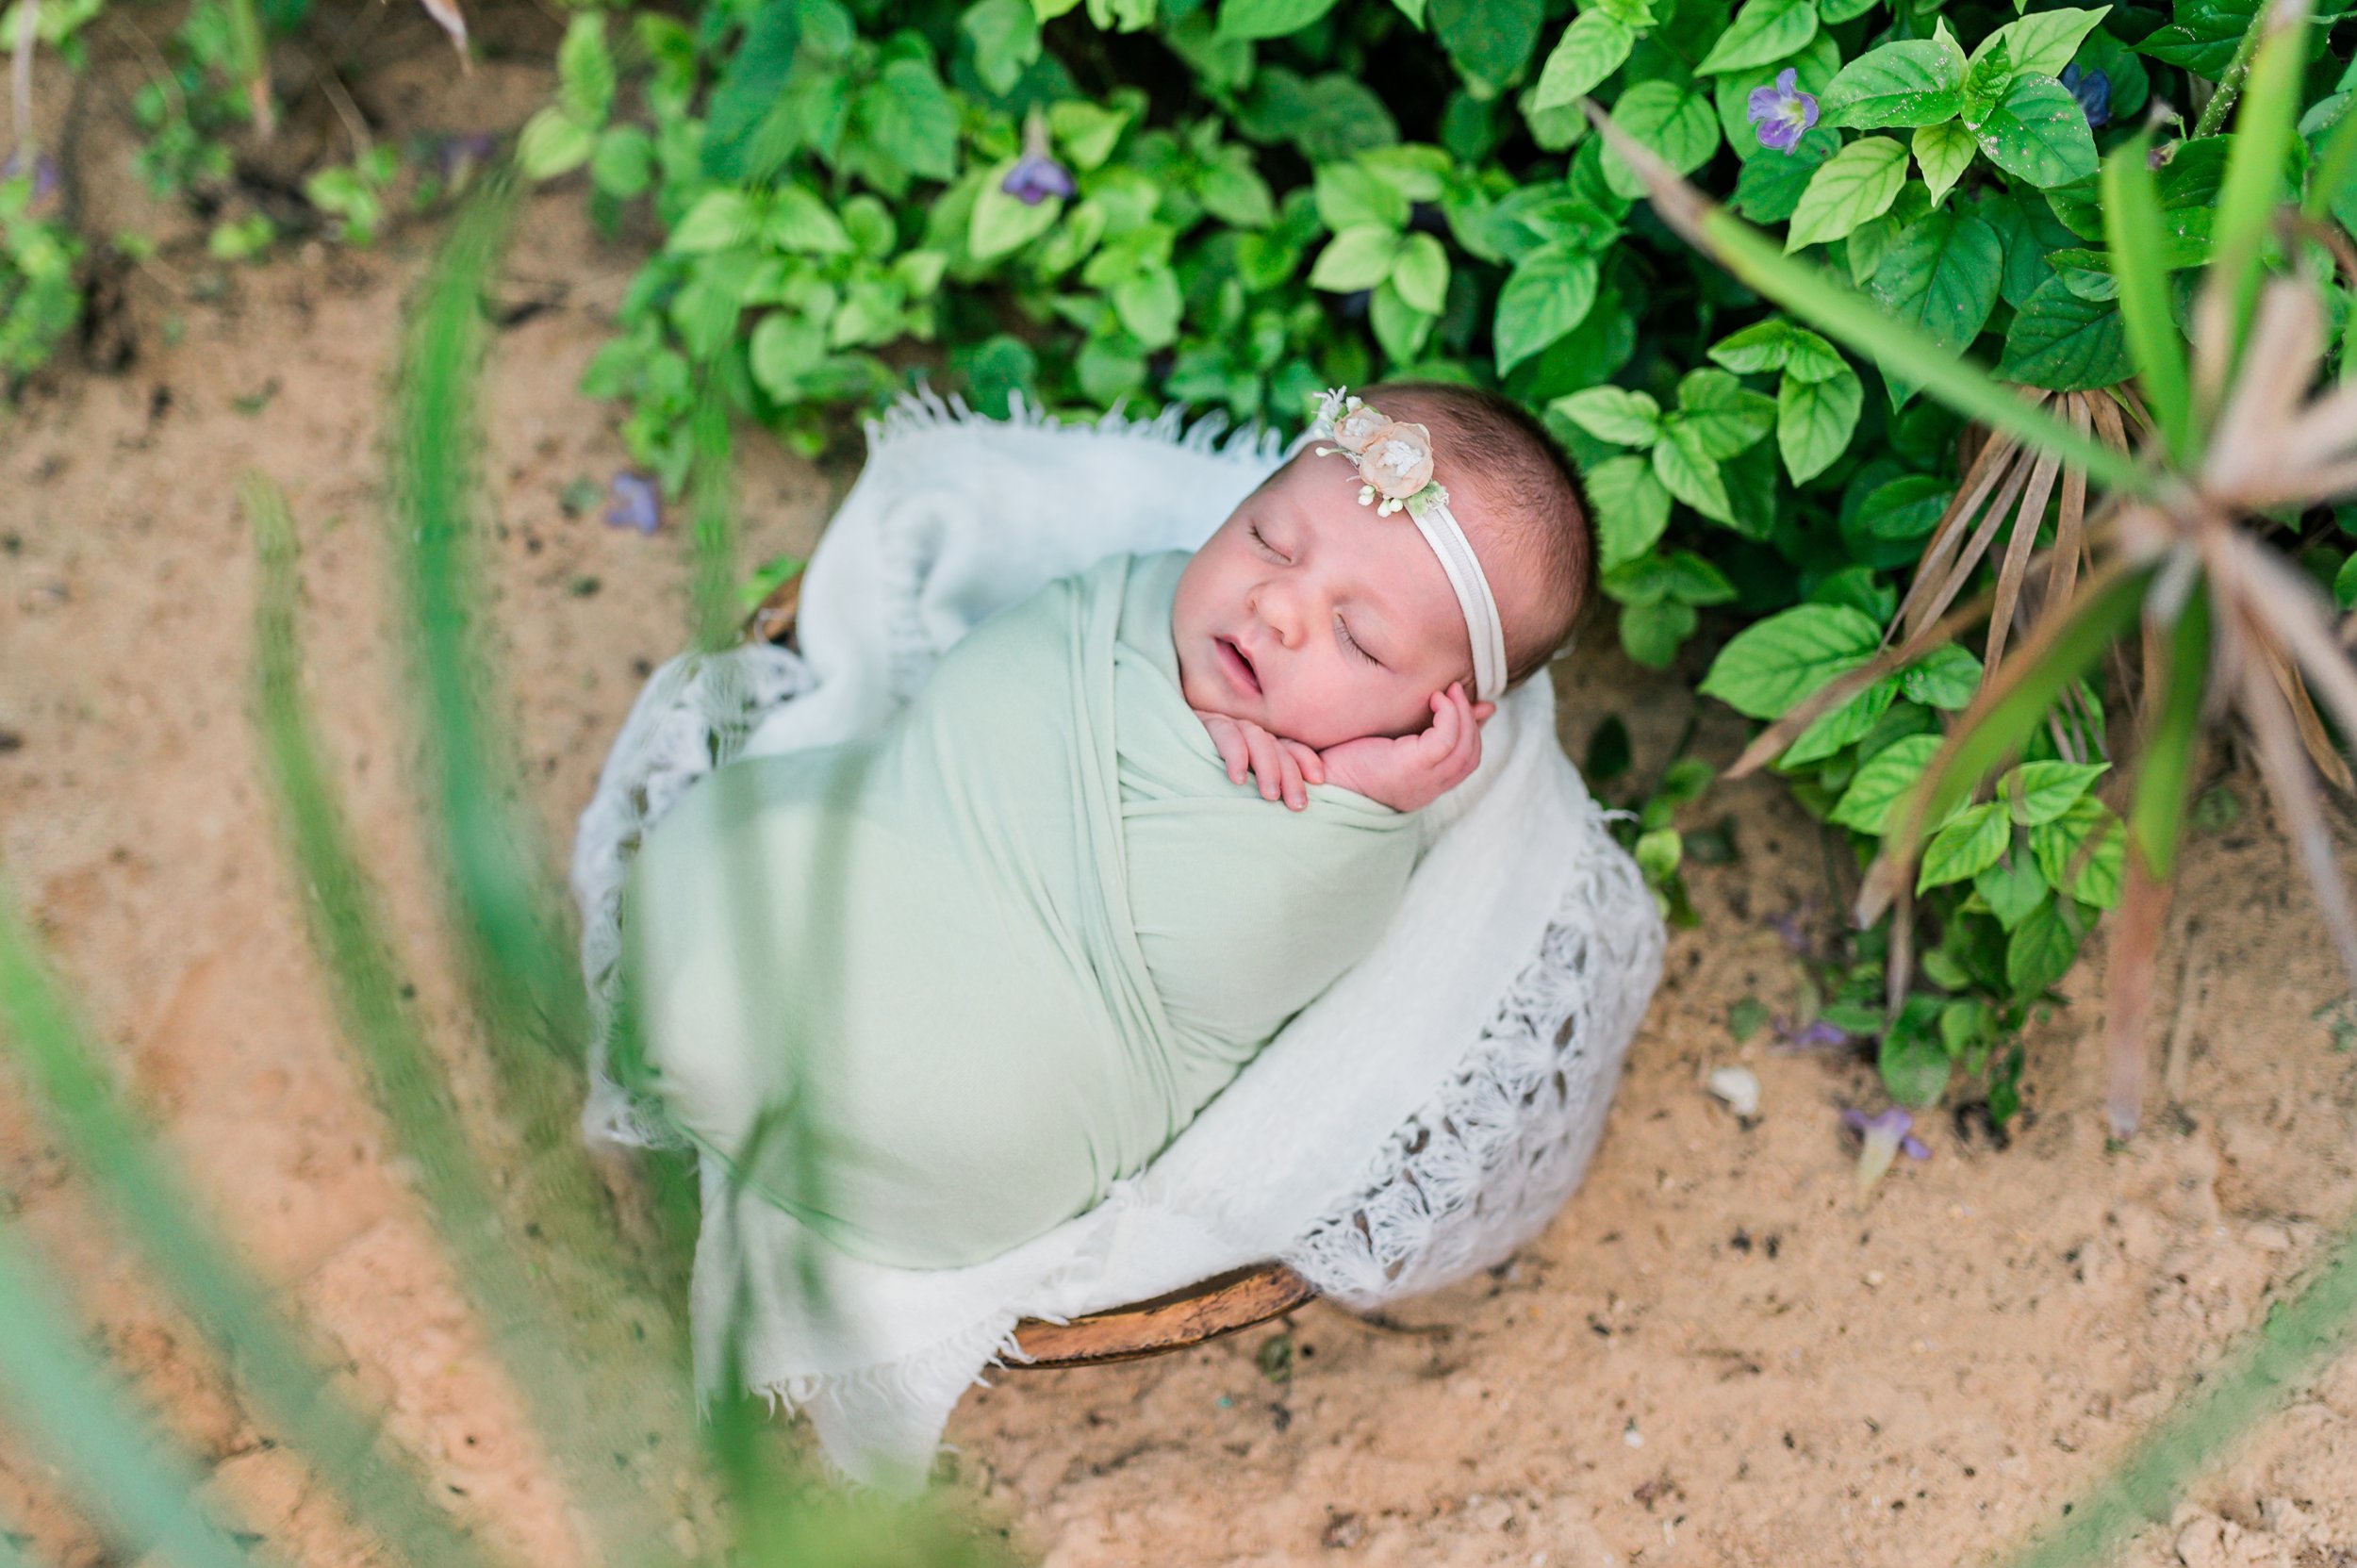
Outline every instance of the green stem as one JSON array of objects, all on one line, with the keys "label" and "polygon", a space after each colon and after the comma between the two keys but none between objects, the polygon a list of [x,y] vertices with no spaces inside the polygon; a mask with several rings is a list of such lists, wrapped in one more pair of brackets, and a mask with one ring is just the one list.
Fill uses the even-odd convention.
[{"label": "green stem", "polygon": [[2250,62],[2263,35],[2271,7],[2264,4],[2255,8],[2248,26],[2192,132],[2195,139],[2217,134],[2240,93],[2249,73]]}]

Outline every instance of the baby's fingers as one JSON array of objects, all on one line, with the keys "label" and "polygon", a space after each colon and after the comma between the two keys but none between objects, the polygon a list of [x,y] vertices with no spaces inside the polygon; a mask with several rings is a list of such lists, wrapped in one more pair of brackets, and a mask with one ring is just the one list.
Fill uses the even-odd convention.
[{"label": "baby's fingers", "polygon": [[1297,765],[1302,779],[1309,784],[1324,784],[1326,777],[1324,760],[1315,750],[1302,743],[1287,740],[1282,743]]},{"label": "baby's fingers", "polygon": [[1216,723],[1207,722],[1207,728],[1223,761],[1231,784],[1242,784],[1251,761],[1246,742],[1239,727],[1231,721],[1222,718]]}]

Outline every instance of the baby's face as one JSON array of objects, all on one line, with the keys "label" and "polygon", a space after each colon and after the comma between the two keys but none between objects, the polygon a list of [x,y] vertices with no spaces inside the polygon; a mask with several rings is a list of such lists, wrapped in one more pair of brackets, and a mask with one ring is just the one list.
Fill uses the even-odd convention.
[{"label": "baby's face", "polygon": [[1379,519],[1357,501],[1359,483],[1346,459],[1306,455],[1242,503],[1192,558],[1178,586],[1172,619],[1184,696],[1192,707],[1251,721],[1278,735],[1320,750],[1362,736],[1415,734],[1431,721],[1430,697],[1461,679],[1471,692],[1471,649],[1463,617],[1438,556],[1405,512]]}]

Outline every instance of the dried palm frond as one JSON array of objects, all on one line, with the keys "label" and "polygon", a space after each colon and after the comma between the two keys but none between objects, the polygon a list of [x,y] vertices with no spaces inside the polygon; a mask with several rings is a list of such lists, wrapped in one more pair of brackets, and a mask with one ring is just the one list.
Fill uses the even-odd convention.
[{"label": "dried palm frond", "polygon": [[[2357,674],[2333,606],[2315,584],[2262,541],[2250,520],[2266,510],[2316,505],[2357,491],[2357,385],[2316,392],[2325,362],[2324,309],[2303,278],[2264,278],[2257,237],[2270,230],[2290,140],[2304,8],[2278,0],[2253,63],[2235,160],[2218,198],[2216,257],[2196,305],[2190,367],[2157,263],[2158,212],[2139,142],[2114,154],[2105,173],[2105,215],[2129,336],[2158,419],[2132,388],[2061,396],[2004,388],[1887,320],[1706,200],[1591,105],[1589,111],[1610,145],[1643,179],[1664,222],[1754,289],[1986,424],[1990,432],[1933,535],[1880,655],[1817,691],[1766,728],[1731,770],[1744,772],[1781,753],[1805,725],[1970,624],[1980,602],[1951,611],[2011,518],[2012,530],[1998,563],[1983,685],[1887,831],[1853,912],[1862,926],[1893,912],[1888,983],[1894,1010],[1911,982],[1910,898],[1920,845],[2040,721],[2048,722],[2103,652],[2138,628],[2147,668],[2122,901],[2112,919],[2109,1115],[2123,1137],[2138,1121],[2145,1029],[2196,741],[2208,706],[2232,707],[2252,729],[2258,760],[2346,969],[2357,983],[2357,917],[2335,863],[2316,784],[2316,771],[2347,788],[2351,775],[2316,708],[2318,698],[2346,734],[2357,737]],[[2058,490],[2054,546],[2040,558],[2035,542]],[[2090,477],[2111,493],[2092,518],[2085,498]],[[2046,591],[2028,601],[2042,558]]]}]

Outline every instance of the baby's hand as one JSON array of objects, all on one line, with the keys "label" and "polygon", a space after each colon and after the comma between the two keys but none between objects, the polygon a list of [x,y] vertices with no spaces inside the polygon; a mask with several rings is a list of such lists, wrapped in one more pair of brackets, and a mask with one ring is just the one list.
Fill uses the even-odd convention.
[{"label": "baby's hand", "polygon": [[1494,703],[1471,704],[1459,682],[1432,697],[1434,723],[1417,734],[1396,738],[1376,736],[1345,741],[1320,753],[1326,783],[1347,788],[1402,812],[1418,810],[1471,775],[1480,760],[1480,724],[1495,711]]},{"label": "baby's hand", "polygon": [[1242,784],[1248,771],[1257,778],[1261,795],[1271,801],[1281,798],[1294,812],[1307,808],[1306,784],[1327,782],[1326,767],[1318,752],[1304,744],[1280,738],[1253,722],[1202,710],[1193,710],[1204,724],[1227,767],[1231,783]]}]

